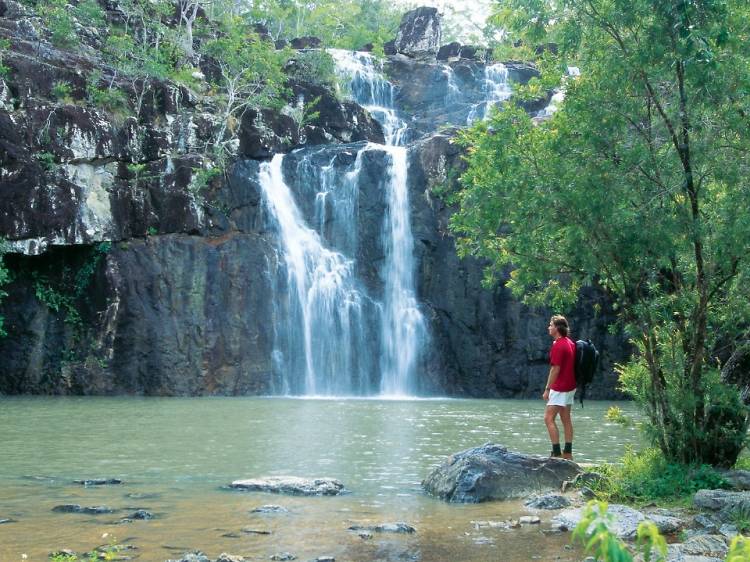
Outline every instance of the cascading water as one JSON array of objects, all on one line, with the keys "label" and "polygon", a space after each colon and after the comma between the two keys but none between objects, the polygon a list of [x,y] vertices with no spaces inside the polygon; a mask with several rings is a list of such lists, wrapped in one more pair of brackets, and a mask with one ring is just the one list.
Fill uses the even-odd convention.
[{"label": "cascading water", "polygon": [[279,235],[286,275],[277,291],[277,297],[286,294],[283,306],[277,308],[276,351],[274,357],[283,379],[282,392],[298,395],[364,395],[372,392],[374,375],[371,318],[376,308],[354,276],[354,262],[338,252],[326,248],[319,233],[307,226],[283,177],[283,155],[276,155],[272,161],[261,165],[259,179],[265,207]]},{"label": "cascading water", "polygon": [[402,146],[408,127],[394,107],[394,87],[384,78],[380,63],[369,53],[331,50],[340,79],[349,81],[352,99],[369,110],[383,127],[387,148],[369,144],[368,150],[385,150],[389,153],[390,166],[388,180],[388,204],[382,235],[386,258],[382,274],[384,285],[383,311],[381,322],[381,394],[389,396],[402,396],[414,394],[416,390],[416,370],[419,358],[428,340],[426,323],[417,303],[414,279],[415,268],[413,250],[414,243],[410,224],[408,192],[408,172],[406,148]]},{"label": "cascading water", "polygon": [[479,104],[473,106],[467,118],[468,125],[479,119],[486,119],[489,115],[491,108],[503,101],[507,100],[512,94],[508,78],[508,69],[501,63],[494,64],[485,66],[483,87],[484,95],[484,100]]}]

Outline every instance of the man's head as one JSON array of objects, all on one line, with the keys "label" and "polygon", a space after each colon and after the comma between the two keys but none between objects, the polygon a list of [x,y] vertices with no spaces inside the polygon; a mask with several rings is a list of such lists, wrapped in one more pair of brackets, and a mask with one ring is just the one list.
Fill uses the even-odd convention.
[{"label": "man's head", "polygon": [[550,336],[556,339],[559,337],[566,337],[569,331],[569,327],[568,322],[564,316],[558,315],[553,315],[550,321],[548,328],[548,332]]}]

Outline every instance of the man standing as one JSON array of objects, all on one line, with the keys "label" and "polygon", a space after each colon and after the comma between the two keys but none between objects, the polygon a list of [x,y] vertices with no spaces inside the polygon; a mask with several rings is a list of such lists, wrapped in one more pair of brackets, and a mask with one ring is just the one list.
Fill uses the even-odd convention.
[{"label": "man standing", "polygon": [[[543,397],[547,402],[545,413],[545,422],[552,444],[552,457],[561,457],[565,459],[572,460],[573,427],[571,417],[571,413],[576,387],[574,369],[576,345],[568,336],[569,328],[567,320],[562,316],[556,315],[551,318],[547,331],[554,341],[550,353],[550,369]],[[564,450],[560,450],[559,431],[555,420],[559,414],[563,425],[565,441]]]}]

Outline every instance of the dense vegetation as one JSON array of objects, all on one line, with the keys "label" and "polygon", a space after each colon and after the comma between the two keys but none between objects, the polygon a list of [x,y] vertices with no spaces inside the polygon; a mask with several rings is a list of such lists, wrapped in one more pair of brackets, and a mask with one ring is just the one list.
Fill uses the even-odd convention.
[{"label": "dense vegetation", "polygon": [[[495,23],[508,30],[506,48],[530,56],[534,45],[555,43],[538,61],[543,75],[518,92],[517,97],[534,97],[555,86],[564,89],[565,101],[551,119],[538,123],[520,109],[508,108],[464,134],[461,141],[468,147],[468,166],[458,198],[461,209],[451,222],[463,252],[490,259],[487,280],[492,284],[510,266],[512,270],[508,286],[531,303],[547,303],[562,311],[574,302],[582,286],[598,286],[611,296],[620,322],[638,350],[627,365],[620,366],[621,384],[646,410],[652,439],[668,460],[732,466],[745,443],[748,424],[747,411],[735,389],[721,382],[721,360],[747,337],[750,323],[750,238],[748,169],[750,92],[750,10],[744,2],[703,0],[567,0],[560,2],[505,0],[498,2]],[[581,68],[581,77],[566,76],[569,65]]]}]

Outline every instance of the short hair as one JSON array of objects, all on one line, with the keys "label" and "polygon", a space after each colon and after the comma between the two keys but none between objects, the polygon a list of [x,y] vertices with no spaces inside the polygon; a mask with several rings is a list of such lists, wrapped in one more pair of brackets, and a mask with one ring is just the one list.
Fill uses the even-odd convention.
[{"label": "short hair", "polygon": [[568,336],[569,329],[569,325],[567,320],[564,316],[560,315],[554,315],[551,319],[551,323],[553,323],[559,334],[564,337]]}]

